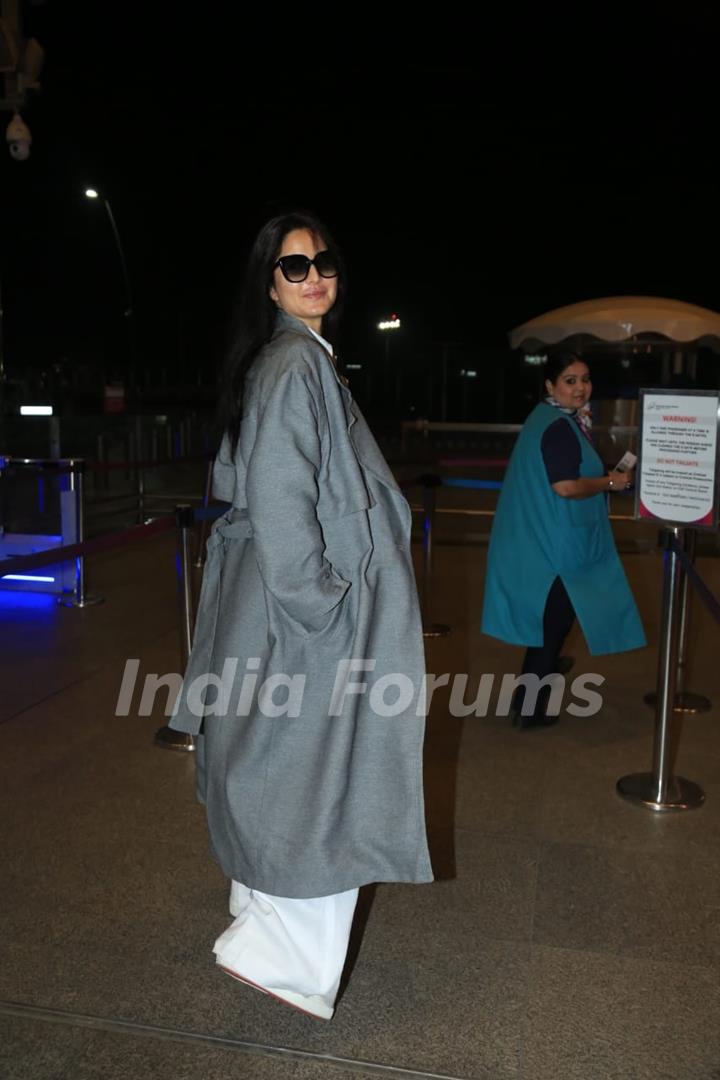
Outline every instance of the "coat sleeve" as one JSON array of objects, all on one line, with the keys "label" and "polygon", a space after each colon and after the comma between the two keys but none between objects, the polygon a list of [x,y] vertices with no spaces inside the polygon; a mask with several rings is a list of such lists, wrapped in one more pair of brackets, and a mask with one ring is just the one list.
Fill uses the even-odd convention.
[{"label": "coat sleeve", "polygon": [[321,629],[331,612],[340,602],[351,584],[337,574],[324,556],[324,541],[316,510],[318,499],[318,475],[321,463],[321,443],[319,427],[319,404],[302,372],[291,370],[283,373],[274,384],[259,415],[256,439],[247,469],[246,489],[248,513],[253,530],[259,568],[265,585],[289,615],[311,630]]}]

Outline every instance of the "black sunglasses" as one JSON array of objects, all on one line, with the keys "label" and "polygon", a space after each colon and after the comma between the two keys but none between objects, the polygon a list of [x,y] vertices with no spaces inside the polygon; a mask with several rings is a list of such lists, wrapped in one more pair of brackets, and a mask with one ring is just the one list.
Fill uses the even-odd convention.
[{"label": "black sunglasses", "polygon": [[310,268],[314,265],[319,275],[324,278],[332,278],[338,276],[339,270],[336,257],[327,250],[322,250],[312,260],[303,254],[291,254],[278,259],[273,268],[279,267],[284,277],[288,282],[297,283],[305,281],[309,274]]}]

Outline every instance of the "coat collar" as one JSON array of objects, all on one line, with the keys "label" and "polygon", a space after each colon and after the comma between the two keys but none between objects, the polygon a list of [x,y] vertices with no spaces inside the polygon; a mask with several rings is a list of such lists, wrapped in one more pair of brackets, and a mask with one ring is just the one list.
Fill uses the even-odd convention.
[{"label": "coat collar", "polygon": [[[290,330],[301,334],[314,343],[321,346],[324,352],[327,356],[327,352],[315,336],[306,325],[299,319],[289,314],[281,308],[278,307],[273,337],[285,330]],[[343,390],[348,390],[347,384],[338,373],[335,364],[329,356],[328,358],[333,375]]]},{"label": "coat collar", "polygon": [[276,319],[273,335],[273,337],[284,330],[292,330],[302,334],[311,340],[317,342],[317,339],[307,326],[299,319],[289,314],[281,308],[277,308]]}]

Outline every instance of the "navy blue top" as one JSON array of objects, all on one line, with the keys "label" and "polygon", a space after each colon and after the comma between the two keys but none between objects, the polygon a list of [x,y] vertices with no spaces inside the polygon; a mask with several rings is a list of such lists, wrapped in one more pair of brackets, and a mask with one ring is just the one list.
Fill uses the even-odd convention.
[{"label": "navy blue top", "polygon": [[580,477],[581,447],[569,424],[563,418],[559,418],[546,428],[541,440],[541,451],[548,478],[551,485],[564,480],[574,480]]}]

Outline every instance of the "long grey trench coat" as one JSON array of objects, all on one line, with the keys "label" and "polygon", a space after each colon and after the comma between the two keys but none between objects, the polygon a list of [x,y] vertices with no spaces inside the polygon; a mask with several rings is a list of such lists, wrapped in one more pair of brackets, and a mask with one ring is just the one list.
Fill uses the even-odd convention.
[{"label": "long grey trench coat", "polygon": [[336,894],[374,881],[423,882],[433,880],[426,842],[422,786],[422,750],[425,704],[422,632],[410,548],[411,512],[349,391],[342,385],[324,348],[302,322],[280,310],[274,335],[248,373],[240,438],[233,462],[226,439],[214,468],[214,495],[233,506],[215,525],[210,537],[192,652],[171,728],[199,735],[197,762],[198,797],[206,805],[212,852],[228,877],[271,895],[299,898]]}]

